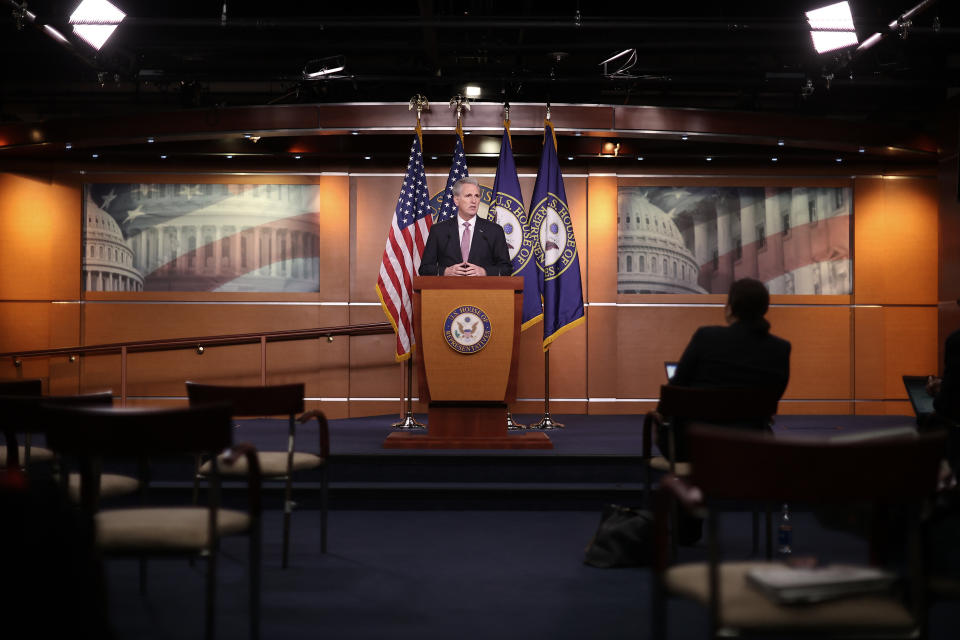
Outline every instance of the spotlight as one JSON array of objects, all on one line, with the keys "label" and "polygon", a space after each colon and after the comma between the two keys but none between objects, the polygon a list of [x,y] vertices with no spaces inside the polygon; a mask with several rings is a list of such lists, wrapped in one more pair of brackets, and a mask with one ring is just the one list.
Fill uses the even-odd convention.
[{"label": "spotlight", "polygon": [[849,3],[844,1],[810,11],[805,14],[810,25],[812,42],[817,53],[823,53],[858,44],[858,41],[851,14]]},{"label": "spotlight", "polygon": [[125,13],[106,0],[83,0],[70,17],[69,23],[74,25],[73,32],[95,49],[100,50],[126,16]]},{"label": "spotlight", "polygon": [[303,78],[309,80],[318,79],[335,74],[345,69],[345,58],[342,54],[323,58],[311,60],[307,62],[303,70]]}]

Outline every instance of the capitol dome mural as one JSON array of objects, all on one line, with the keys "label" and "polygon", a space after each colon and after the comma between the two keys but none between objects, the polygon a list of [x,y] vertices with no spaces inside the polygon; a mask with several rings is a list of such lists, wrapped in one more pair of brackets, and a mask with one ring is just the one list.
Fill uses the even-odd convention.
[{"label": "capitol dome mural", "polygon": [[133,251],[123,236],[120,227],[112,217],[94,204],[88,202],[86,209],[86,219],[84,227],[83,279],[86,291],[143,291],[143,277],[139,270],[135,268]]},{"label": "capitol dome mural", "polygon": [[686,245],[678,226],[668,214],[641,195],[629,198],[620,198],[618,217],[618,294],[664,293],[706,293],[698,283],[699,269],[693,253]]}]

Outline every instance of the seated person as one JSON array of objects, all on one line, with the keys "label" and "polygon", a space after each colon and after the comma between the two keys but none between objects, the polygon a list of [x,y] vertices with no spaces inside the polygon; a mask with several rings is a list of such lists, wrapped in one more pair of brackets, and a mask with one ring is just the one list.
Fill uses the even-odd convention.
[{"label": "seated person", "polygon": [[[781,396],[788,383],[791,343],[768,332],[771,324],[764,318],[769,306],[769,292],[763,283],[755,279],[745,278],[732,282],[724,312],[728,326],[704,326],[695,332],[684,352],[670,381],[671,385],[698,387],[748,387],[759,386],[774,387]],[[683,424],[673,424],[677,461],[688,460]],[[656,435],[661,454],[668,455],[665,430]],[[761,429],[768,428],[767,424],[737,424],[730,426]]]},{"label": "seated person", "polygon": [[947,338],[944,345],[944,368],[942,377],[929,377],[926,390],[934,397],[934,413],[923,427],[927,429],[946,429],[948,433],[948,449],[945,456],[952,472],[956,474],[960,460],[960,415],[960,329],[951,333]]}]

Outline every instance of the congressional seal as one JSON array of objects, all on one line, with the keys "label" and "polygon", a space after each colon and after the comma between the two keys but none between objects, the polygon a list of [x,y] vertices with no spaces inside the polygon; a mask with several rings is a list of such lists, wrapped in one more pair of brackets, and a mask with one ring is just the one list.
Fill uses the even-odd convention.
[{"label": "congressional seal", "polygon": [[487,314],[480,308],[470,305],[465,305],[453,309],[448,315],[444,323],[444,336],[448,345],[457,352],[465,354],[473,354],[483,349],[489,340],[491,333],[491,325]]}]

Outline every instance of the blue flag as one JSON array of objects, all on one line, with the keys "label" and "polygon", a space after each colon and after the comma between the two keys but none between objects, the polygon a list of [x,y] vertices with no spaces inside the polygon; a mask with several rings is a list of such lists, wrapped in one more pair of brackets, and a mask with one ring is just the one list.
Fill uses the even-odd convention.
[{"label": "blue flag", "polygon": [[468,176],[467,164],[464,149],[462,128],[458,121],[455,147],[451,166],[443,195],[436,210],[436,217],[435,222],[440,222],[452,218],[457,215],[458,210],[453,200],[453,185],[460,179]]},{"label": "blue flag", "polygon": [[522,202],[522,196],[512,151],[512,144],[509,131],[509,120],[506,120],[496,176],[493,188],[493,196],[488,212],[488,218],[503,227],[513,267],[513,275],[524,277],[523,308],[521,322],[521,331],[537,323],[543,316],[539,283],[534,255],[534,247],[536,243],[536,235],[532,233],[527,214]]},{"label": "blue flag", "polygon": [[543,301],[543,348],[546,352],[554,340],[565,332],[584,322],[584,312],[579,260],[572,222],[568,207],[556,149],[556,140],[550,120],[545,120],[545,134],[543,151],[530,209],[530,225],[538,241],[535,245],[538,278]]}]

